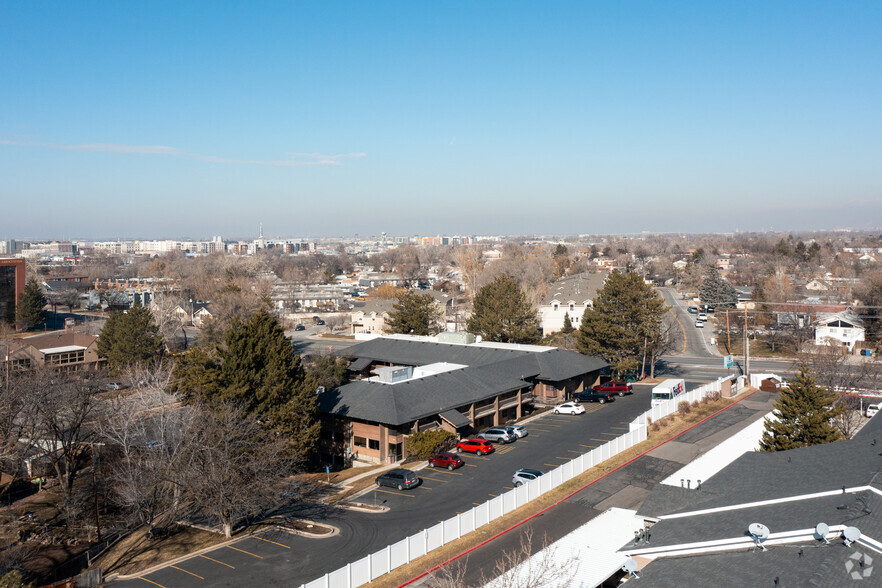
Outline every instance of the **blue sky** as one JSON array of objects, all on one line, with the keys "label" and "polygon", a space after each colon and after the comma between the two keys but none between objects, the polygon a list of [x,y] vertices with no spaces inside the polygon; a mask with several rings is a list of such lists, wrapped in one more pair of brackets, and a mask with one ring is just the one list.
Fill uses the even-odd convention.
[{"label": "blue sky", "polygon": [[254,237],[261,221],[266,235],[319,237],[360,234],[531,234],[880,228],[882,221],[882,2],[229,2],[0,2],[0,238],[93,238]]}]

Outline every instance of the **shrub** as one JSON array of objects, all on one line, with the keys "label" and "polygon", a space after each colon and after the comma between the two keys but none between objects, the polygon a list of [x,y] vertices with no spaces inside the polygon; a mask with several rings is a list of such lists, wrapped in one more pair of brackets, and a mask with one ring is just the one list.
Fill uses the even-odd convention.
[{"label": "shrub", "polygon": [[406,448],[408,457],[414,457],[424,459],[439,451],[443,451],[450,448],[455,439],[455,435],[443,429],[435,429],[410,435],[406,441]]},{"label": "shrub", "polygon": [[690,413],[691,409],[689,402],[684,400],[685,401],[680,401],[678,404],[678,411],[682,414],[684,415]]},{"label": "shrub", "polygon": [[697,400],[696,400],[692,403],[691,407],[696,410],[699,409],[700,405],[699,401]]}]

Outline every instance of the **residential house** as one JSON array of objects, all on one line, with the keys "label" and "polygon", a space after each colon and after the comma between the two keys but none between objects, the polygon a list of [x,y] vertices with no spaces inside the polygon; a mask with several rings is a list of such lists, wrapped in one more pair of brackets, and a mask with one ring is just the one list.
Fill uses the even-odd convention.
[{"label": "residential house", "polygon": [[332,463],[366,462],[389,463],[405,457],[405,440],[412,433],[439,428],[464,436],[484,428],[521,418],[531,410],[534,403],[557,403],[596,383],[607,363],[600,358],[548,347],[481,342],[475,342],[474,336],[462,333],[443,333],[437,337],[412,337],[400,335],[374,338],[345,350],[344,354],[352,361],[348,369],[363,378],[340,387],[319,392],[319,410],[322,422],[321,445],[322,460]]},{"label": "residential house", "polygon": [[98,357],[97,348],[98,337],[69,331],[52,333],[13,340],[9,344],[9,352],[5,360],[11,363],[12,369],[28,369],[40,366],[50,366],[70,371],[78,371],[95,369],[104,361]]},{"label": "residential house", "polygon": [[395,300],[391,299],[369,298],[363,302],[356,302],[351,315],[351,334],[381,334],[385,332],[385,324],[390,312],[392,311]]},{"label": "residential house", "polygon": [[608,274],[603,272],[585,272],[564,278],[552,284],[548,293],[539,306],[538,312],[543,336],[562,330],[565,316],[569,316],[572,327],[578,328],[586,308],[593,306],[593,300],[599,290],[603,285]]},{"label": "residential house", "polygon": [[856,315],[850,307],[840,312],[820,316],[814,323],[815,337],[814,336],[815,345],[832,345],[841,346],[843,350],[850,353],[854,351],[855,344],[865,340],[865,331],[863,319]]}]

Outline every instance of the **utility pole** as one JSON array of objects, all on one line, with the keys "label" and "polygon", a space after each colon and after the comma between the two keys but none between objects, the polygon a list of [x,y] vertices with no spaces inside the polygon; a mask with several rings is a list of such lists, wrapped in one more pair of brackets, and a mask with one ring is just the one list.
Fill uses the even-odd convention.
[{"label": "utility pole", "polygon": [[747,380],[746,384],[750,386],[749,371],[749,346],[748,323],[748,318],[747,307],[745,304],[744,325],[744,343],[745,365],[745,369],[744,369]]},{"label": "utility pole", "polygon": [[731,347],[730,328],[729,315],[729,311],[727,308],[726,312],[727,330],[727,349],[731,354]]}]

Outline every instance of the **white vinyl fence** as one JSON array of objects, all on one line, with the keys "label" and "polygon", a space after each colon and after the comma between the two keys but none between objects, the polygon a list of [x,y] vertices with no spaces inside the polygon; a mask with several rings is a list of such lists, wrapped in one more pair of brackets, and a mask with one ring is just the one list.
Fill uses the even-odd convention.
[{"label": "white vinyl fence", "polygon": [[543,494],[599,464],[647,439],[647,417],[654,421],[676,412],[679,402],[700,400],[710,393],[721,391],[722,382],[728,378],[723,377],[716,381],[700,387],[654,407],[637,417],[630,425],[630,431],[586,453],[580,455],[540,477],[471,509],[390,545],[381,550],[305,584],[300,588],[357,588],[444,545],[461,537],[522,506]]}]

